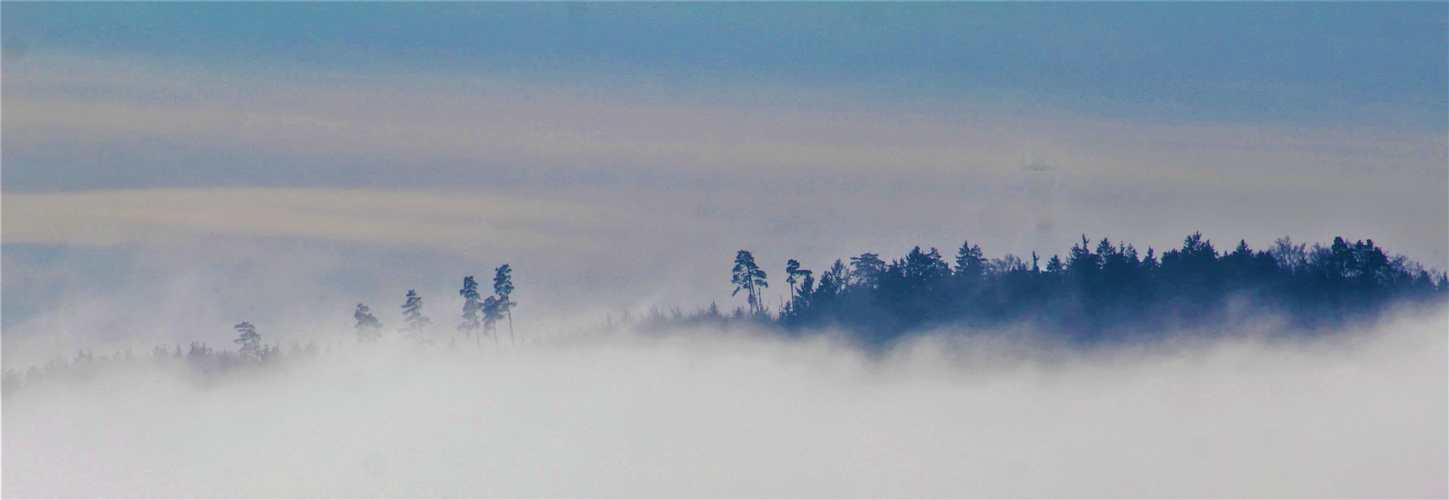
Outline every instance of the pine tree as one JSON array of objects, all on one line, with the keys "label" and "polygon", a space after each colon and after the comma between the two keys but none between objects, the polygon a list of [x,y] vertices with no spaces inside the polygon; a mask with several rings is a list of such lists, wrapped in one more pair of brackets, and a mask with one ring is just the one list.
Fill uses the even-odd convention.
[{"label": "pine tree", "polygon": [[822,284],[824,277],[829,277],[834,285],[832,293],[836,293],[848,285],[848,272],[846,266],[840,259],[836,259],[830,268],[826,271],[822,277]]},{"label": "pine tree", "polygon": [[732,284],[737,285],[731,296],[737,295],[742,290],[747,291],[747,298],[752,314],[758,314],[764,311],[760,299],[760,289],[768,287],[766,272],[759,268],[750,252],[741,249],[737,254],[732,273]]},{"label": "pine tree", "polygon": [[498,337],[496,331],[496,324],[502,315],[502,301],[495,296],[489,296],[481,303],[481,310],[483,313],[483,330],[486,334],[490,332],[495,340],[495,348],[499,350]]},{"label": "pine tree", "polygon": [[873,288],[879,286],[880,282],[880,278],[886,270],[886,263],[880,259],[878,254],[874,253],[864,253],[859,256],[850,258],[852,269],[851,276],[855,282],[864,286]]},{"label": "pine tree", "polygon": [[980,246],[972,245],[967,241],[963,241],[963,244],[959,250],[955,260],[956,266],[955,275],[966,280],[973,280],[981,277],[984,273],[987,261],[984,257]]},{"label": "pine tree", "polygon": [[517,304],[511,300],[511,294],[514,290],[514,286],[511,279],[511,268],[507,263],[495,269],[494,285],[494,289],[498,302],[497,306],[501,315],[506,315],[510,329],[510,340],[516,347],[516,342],[513,331],[513,325],[511,317],[511,308]]},{"label": "pine tree", "polygon": [[803,289],[797,289],[796,284],[803,279],[809,279],[813,273],[811,270],[801,269],[800,264],[796,259],[788,259],[786,266],[787,277],[786,281],[790,288],[790,303],[793,304],[797,297],[806,293]]},{"label": "pine tree", "polygon": [[801,269],[799,261],[789,258],[786,265],[787,283],[790,287],[790,299],[782,307],[781,313],[782,317],[789,314],[801,308],[815,290],[813,272],[807,269]]},{"label": "pine tree", "polygon": [[254,326],[248,322],[243,322],[233,326],[240,336],[232,342],[240,344],[239,355],[244,359],[261,360],[265,353],[262,349],[260,343],[261,337],[256,331]]},{"label": "pine tree", "polygon": [[475,279],[471,276],[464,277],[463,288],[458,292],[465,300],[462,317],[464,321],[458,325],[457,330],[475,338],[475,343],[481,355],[481,341],[478,337],[481,324],[478,313],[482,308],[482,304],[479,300],[478,285]]},{"label": "pine tree", "polygon": [[421,296],[413,290],[408,290],[405,303],[401,306],[404,314],[404,320],[408,326],[399,330],[407,333],[405,337],[412,338],[421,345],[431,343],[424,333],[424,329],[432,323],[431,319],[421,313],[423,302]]},{"label": "pine tree", "polygon": [[382,325],[370,311],[369,307],[359,302],[353,315],[357,322],[354,327],[357,331],[359,341],[363,343],[375,343],[381,336]]}]

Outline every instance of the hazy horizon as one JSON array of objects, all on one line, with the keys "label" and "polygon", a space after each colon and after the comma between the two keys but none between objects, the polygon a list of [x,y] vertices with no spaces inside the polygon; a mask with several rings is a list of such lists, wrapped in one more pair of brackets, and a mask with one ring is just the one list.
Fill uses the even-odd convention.
[{"label": "hazy horizon", "polygon": [[[1286,236],[1299,243],[1365,240],[1439,271],[1449,269],[1449,11],[1445,3],[1174,4],[1170,3],[719,4],[545,3],[5,3],[0,81],[0,365],[14,373],[88,350],[99,356],[200,343],[235,350],[233,324],[252,322],[267,345],[323,344],[333,356],[247,381],[200,389],[165,369],[5,394],[5,496],[1444,496],[1446,470],[1443,308],[1395,309],[1322,338],[1280,341],[1273,317],[1202,335],[1202,345],[1107,361],[1060,345],[1061,365],[1002,338],[1028,334],[942,326],[885,353],[859,352],[825,334],[798,341],[744,334],[672,331],[662,338],[584,333],[653,310],[746,307],[730,279],[736,251],[749,250],[771,278],[761,302],[777,311],[792,293],[783,280],[787,258],[816,271],[867,251],[895,259],[917,246],[950,255],[967,239],[992,256],[1065,255],[1083,236],[1165,251],[1199,230],[1221,252],[1243,241],[1260,251]],[[396,342],[405,291],[418,291],[441,344],[457,335],[463,276],[489,277],[503,263],[513,268],[515,327],[536,342],[512,351],[422,363],[401,353],[355,358],[354,307],[367,303]],[[348,391],[346,378],[368,368],[398,379],[367,398]],[[472,482],[465,466],[507,469],[515,455],[526,476]],[[252,472],[225,477],[226,467],[286,455]],[[511,431],[512,435],[468,434],[456,419]],[[1002,438],[947,424],[956,418],[1003,431]],[[298,415],[291,427],[231,430]],[[944,360],[964,348],[983,367]],[[454,382],[471,376],[499,381],[486,389]],[[439,432],[411,429],[403,420],[436,423]],[[1405,385],[1380,393],[1368,381]],[[601,411],[603,424],[576,415]]]}]

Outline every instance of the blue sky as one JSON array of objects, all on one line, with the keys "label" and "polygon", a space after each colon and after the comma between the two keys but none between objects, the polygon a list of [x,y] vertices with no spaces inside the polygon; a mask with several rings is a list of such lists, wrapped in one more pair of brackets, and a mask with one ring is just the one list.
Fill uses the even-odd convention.
[{"label": "blue sky", "polygon": [[[821,3],[517,4],[427,3],[4,3],[4,67],[4,350],[6,359],[41,358],[75,343],[189,341],[196,332],[246,319],[268,329],[301,332],[314,323],[345,327],[356,302],[387,304],[412,287],[451,310],[460,277],[510,263],[531,321],[594,321],[626,308],[732,306],[727,269],[736,250],[749,248],[773,275],[791,258],[815,269],[864,251],[899,256],[917,244],[951,253],[966,238],[997,255],[1061,254],[1083,235],[1162,249],[1199,230],[1223,249],[1242,239],[1259,249],[1288,234],[1301,243],[1363,237],[1433,267],[1449,268],[1448,5],[1442,3]],[[1051,163],[1050,171],[1024,171],[1027,161]]]},{"label": "blue sky", "polygon": [[913,4],[845,3],[718,4],[712,3],[641,4],[179,3],[14,3],[6,5],[5,32],[35,50],[71,50],[117,57],[139,54],[228,65],[282,66],[359,72],[424,70],[479,75],[561,72],[574,79],[593,73],[619,73],[656,78],[685,87],[704,82],[767,82],[820,87],[864,87],[880,96],[908,99],[922,95],[999,97],[1088,113],[1162,120],[1239,120],[1331,125],[1396,121],[1443,130],[1448,52],[1445,3],[1073,3]]}]

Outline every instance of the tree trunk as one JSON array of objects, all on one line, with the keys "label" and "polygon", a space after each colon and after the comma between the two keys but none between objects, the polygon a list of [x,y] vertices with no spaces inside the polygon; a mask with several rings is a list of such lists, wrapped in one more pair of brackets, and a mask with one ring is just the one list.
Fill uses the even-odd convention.
[{"label": "tree trunk", "polygon": [[511,318],[511,307],[507,312],[508,320],[510,328],[510,339],[512,344],[516,347],[516,341],[514,335],[513,324]]}]

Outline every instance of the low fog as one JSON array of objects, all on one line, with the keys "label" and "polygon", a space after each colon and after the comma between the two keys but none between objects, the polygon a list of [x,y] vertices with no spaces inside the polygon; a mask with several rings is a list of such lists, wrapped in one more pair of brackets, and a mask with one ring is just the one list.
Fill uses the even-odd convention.
[{"label": "low fog", "polygon": [[1086,349],[1024,341],[1022,332],[937,332],[885,352],[861,351],[820,334],[793,340],[731,328],[638,333],[625,326],[531,336],[518,347],[487,345],[450,352],[387,342],[366,348],[349,343],[279,365],[202,377],[176,364],[141,362],[82,381],[33,384],[4,395],[3,494],[10,497],[573,497],[1444,497],[1449,479],[1449,384],[1446,380],[1446,310],[1402,313],[1373,327],[1312,338],[1274,336],[1270,327],[1223,333],[1215,341]]}]

